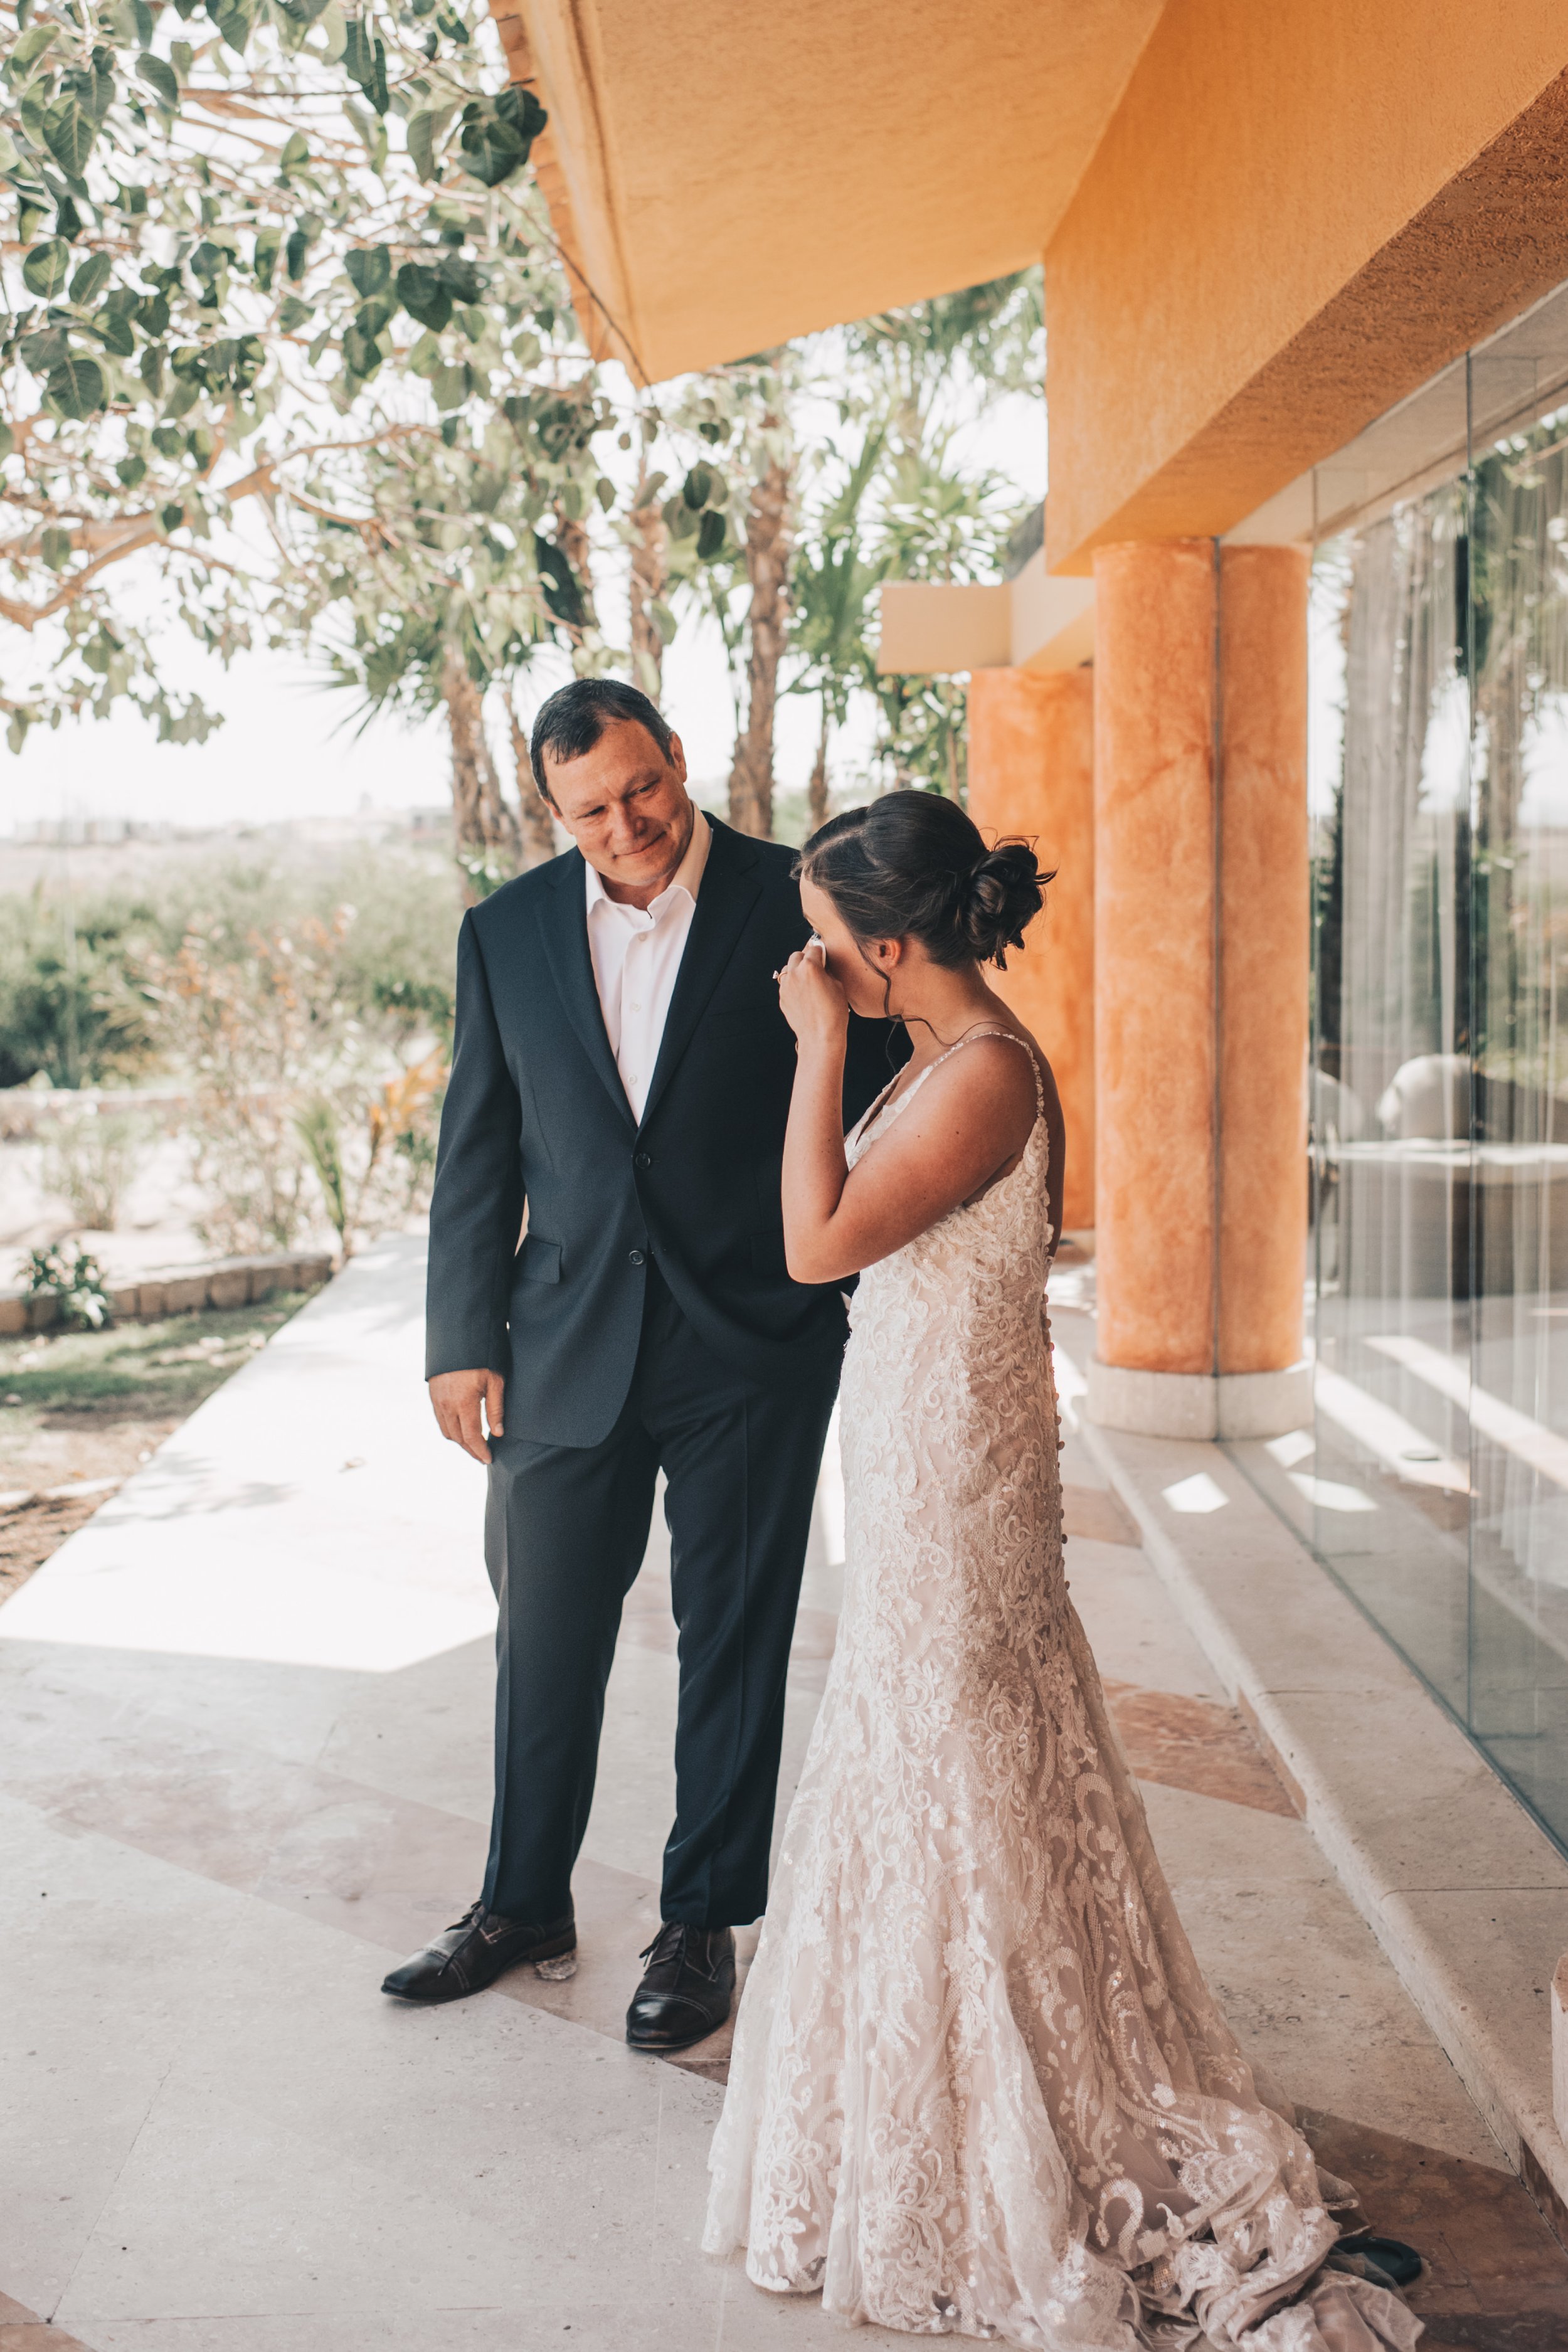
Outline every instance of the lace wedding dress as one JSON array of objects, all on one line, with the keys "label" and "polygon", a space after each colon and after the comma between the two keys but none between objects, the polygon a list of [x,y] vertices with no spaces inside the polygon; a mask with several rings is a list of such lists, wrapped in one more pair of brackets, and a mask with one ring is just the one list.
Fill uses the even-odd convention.
[{"label": "lace wedding dress", "polygon": [[[1409,2352],[1421,2326],[1393,2294],[1321,2266],[1339,2232],[1324,2204],[1349,2193],[1317,2172],[1306,2141],[1260,2097],[1181,1929],[1064,1576],[1058,1449],[1044,1296],[1049,1243],[1044,1112],[1018,1164],[994,1187],[862,1276],[841,1387],[847,1582],[836,1652],[738,2018],[729,2090],[713,2146],[706,2250],[745,2248],[750,2278],[776,2292],[815,2293],[840,2316],[921,2334],[964,2334],[1058,2352],[1242,2343],[1258,2352]],[[873,1146],[878,1104],[850,1139],[850,1163]],[[885,1113],[884,1127],[904,1113],[930,1069]]]}]

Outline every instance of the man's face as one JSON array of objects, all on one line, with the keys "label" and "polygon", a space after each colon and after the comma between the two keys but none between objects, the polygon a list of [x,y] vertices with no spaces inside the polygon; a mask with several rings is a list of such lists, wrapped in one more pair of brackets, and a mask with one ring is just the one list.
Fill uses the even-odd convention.
[{"label": "man's face", "polygon": [[586,859],[599,872],[611,897],[645,904],[661,890],[676,872],[690,842],[694,813],[686,787],[686,763],[679,738],[672,737],[668,762],[645,728],[632,719],[608,723],[594,746],[579,758],[559,762],[547,750],[543,758],[549,791],[562,822]]}]

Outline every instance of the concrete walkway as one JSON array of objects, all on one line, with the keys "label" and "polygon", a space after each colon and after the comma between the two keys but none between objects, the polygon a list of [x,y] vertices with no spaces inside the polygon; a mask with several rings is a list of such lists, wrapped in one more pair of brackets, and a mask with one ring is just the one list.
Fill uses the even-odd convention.
[{"label": "concrete walkway", "polygon": [[[695,2249],[727,2037],[673,2064],[631,2056],[619,2035],[639,1951],[656,1924],[658,1864],[669,1817],[676,1666],[665,1558],[657,1541],[627,1610],[610,1695],[600,1787],[577,1884],[582,1966],[566,1983],[516,1973],[489,1995],[428,2014],[397,2009],[376,1991],[384,1969],[461,1910],[479,1887],[489,1814],[491,1604],[479,1556],[481,1474],[435,1434],[419,1380],[420,1243],[403,1239],[370,1250],[226,1386],[0,1612],[0,1834],[5,1997],[0,2010],[0,2347],[101,2352],[429,2352],[429,2347],[725,2352],[838,2340],[816,2305],[771,2299]],[[1541,2352],[1568,2336],[1568,2264],[1165,1595],[1085,1448],[1068,1438],[1069,1571],[1194,1943],[1246,2045],[1297,2103],[1327,2162],[1359,2180],[1374,2218],[1423,2246],[1433,2342]],[[822,1488],[792,1679],[784,1787],[797,1771],[833,1641],[842,1517],[830,1463]]]}]

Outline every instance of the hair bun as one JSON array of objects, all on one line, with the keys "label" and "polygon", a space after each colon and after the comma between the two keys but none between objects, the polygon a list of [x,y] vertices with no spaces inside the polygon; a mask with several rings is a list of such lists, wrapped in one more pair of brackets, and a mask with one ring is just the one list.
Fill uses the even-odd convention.
[{"label": "hair bun", "polygon": [[826,892],[854,937],[861,941],[912,937],[936,964],[949,969],[978,961],[1005,966],[1007,948],[1021,946],[1024,929],[1040,910],[1049,873],[1040,871],[1031,845],[1015,837],[989,847],[964,809],[941,793],[901,788],[834,817],[812,835],[795,871]]},{"label": "hair bun", "polygon": [[955,915],[973,955],[980,962],[993,962],[1005,971],[1007,949],[1022,949],[1024,929],[1042,908],[1046,876],[1041,873],[1035,852],[1027,843],[1016,839],[1000,841],[979,859],[960,883]]}]

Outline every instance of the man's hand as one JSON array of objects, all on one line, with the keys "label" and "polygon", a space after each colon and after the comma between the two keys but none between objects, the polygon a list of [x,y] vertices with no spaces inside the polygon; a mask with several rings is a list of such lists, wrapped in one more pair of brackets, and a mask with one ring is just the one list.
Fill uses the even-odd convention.
[{"label": "man's hand", "polygon": [[464,1370],[434,1376],[428,1382],[431,1403],[443,1436],[459,1444],[477,1461],[488,1465],[492,1457],[485,1435],[499,1436],[503,1433],[504,1383],[500,1374],[489,1370]]}]

